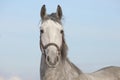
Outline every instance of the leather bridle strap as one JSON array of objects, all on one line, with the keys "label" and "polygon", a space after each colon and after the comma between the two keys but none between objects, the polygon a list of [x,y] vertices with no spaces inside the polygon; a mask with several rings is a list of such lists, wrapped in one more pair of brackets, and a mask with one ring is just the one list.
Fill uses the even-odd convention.
[{"label": "leather bridle strap", "polygon": [[60,49],[58,45],[54,43],[50,43],[44,46],[41,42],[41,48],[42,46],[44,53],[43,51],[43,55],[45,55],[45,49],[46,49],[50,46],[55,46],[57,49],[59,54],[61,50]]}]

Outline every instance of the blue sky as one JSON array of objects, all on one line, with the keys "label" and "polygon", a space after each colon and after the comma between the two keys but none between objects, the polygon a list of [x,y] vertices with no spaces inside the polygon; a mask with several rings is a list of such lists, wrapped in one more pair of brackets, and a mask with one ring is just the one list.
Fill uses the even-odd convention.
[{"label": "blue sky", "polygon": [[64,16],[63,22],[65,33],[66,42],[67,42],[69,49],[68,56],[71,61],[75,64],[84,72],[91,72],[103,67],[112,65],[116,66],[120,66],[120,5],[120,1],[118,0],[66,0],[63,1],[59,0],[60,1],[54,0],[50,1],[50,0],[1,0],[0,3],[0,79],[3,78],[3,80],[39,80],[39,70],[41,53],[39,47],[39,23],[40,19],[39,15],[40,13],[40,9],[43,4],[46,4],[47,12],[48,13],[55,12],[58,4],[60,4],[62,8]]}]

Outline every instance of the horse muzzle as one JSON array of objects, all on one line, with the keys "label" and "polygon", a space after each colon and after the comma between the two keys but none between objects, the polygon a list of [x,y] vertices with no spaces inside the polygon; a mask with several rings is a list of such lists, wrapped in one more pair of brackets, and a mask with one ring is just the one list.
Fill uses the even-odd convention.
[{"label": "horse muzzle", "polygon": [[54,58],[49,57],[51,56],[46,56],[46,62],[48,66],[48,67],[53,68],[54,68],[59,64],[60,58],[61,57],[57,56]]},{"label": "horse muzzle", "polygon": [[59,64],[61,56],[61,51],[60,53],[61,48],[60,48],[54,43],[50,43],[44,46],[42,44],[43,52],[44,56],[45,54],[46,63],[48,66],[49,67],[54,68]]}]

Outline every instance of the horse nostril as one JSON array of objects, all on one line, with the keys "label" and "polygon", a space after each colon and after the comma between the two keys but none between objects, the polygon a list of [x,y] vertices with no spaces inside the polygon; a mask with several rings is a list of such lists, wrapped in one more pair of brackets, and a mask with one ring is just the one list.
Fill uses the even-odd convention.
[{"label": "horse nostril", "polygon": [[62,53],[58,52],[58,55],[61,56],[61,54]]},{"label": "horse nostril", "polygon": [[59,61],[59,57],[57,55],[56,59],[57,63]]},{"label": "horse nostril", "polygon": [[49,56],[47,56],[47,60],[49,63],[50,59]]}]

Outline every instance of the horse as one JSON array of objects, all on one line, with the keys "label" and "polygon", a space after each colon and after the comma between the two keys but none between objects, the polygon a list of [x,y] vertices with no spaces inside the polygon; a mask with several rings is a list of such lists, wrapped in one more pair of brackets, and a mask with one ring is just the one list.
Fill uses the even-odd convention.
[{"label": "horse", "polygon": [[63,17],[62,9],[60,5],[57,6],[57,9],[55,13],[47,14],[46,13],[46,7],[44,4],[41,9],[40,15],[41,19],[40,34],[40,49],[42,54],[41,56],[40,73],[40,79],[43,80],[120,80],[120,67],[111,66],[109,67],[103,68],[95,72],[89,73],[84,73],[69,60],[67,56],[68,48],[68,47],[65,40],[65,35],[62,22],[62,15]]}]

